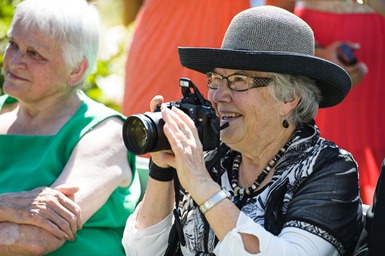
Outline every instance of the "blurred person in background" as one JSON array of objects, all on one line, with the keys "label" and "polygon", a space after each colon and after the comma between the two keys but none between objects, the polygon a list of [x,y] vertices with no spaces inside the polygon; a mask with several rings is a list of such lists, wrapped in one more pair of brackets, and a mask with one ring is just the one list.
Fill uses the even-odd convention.
[{"label": "blurred person in background", "polygon": [[[383,108],[383,98],[385,94],[385,88],[383,84],[385,65],[385,0],[359,0],[355,1],[325,0],[312,1],[308,0],[301,1],[285,0],[266,0],[266,4],[282,7],[294,13],[308,23],[314,32],[317,43],[316,56],[329,60],[343,67],[352,78],[354,87],[345,100],[339,105],[329,109],[320,110],[316,118],[317,125],[322,132],[322,136],[333,141],[353,154],[358,163],[360,178],[361,196],[364,203],[371,204],[382,161],[385,156],[385,121]],[[338,56],[339,47],[345,43],[357,57],[350,62],[343,62]]]},{"label": "blurred person in background", "polygon": [[[250,7],[250,0],[225,1],[221,0],[170,0],[166,1],[160,0],[131,0],[126,2],[126,10],[131,12],[140,8],[135,20],[133,37],[129,47],[126,66],[125,81],[125,90],[122,109],[123,114],[128,115],[144,112],[148,110],[148,103],[156,93],[164,96],[166,101],[179,100],[182,96],[178,87],[179,77],[188,77],[196,84],[203,95],[207,95],[207,89],[204,85],[206,80],[197,72],[185,68],[180,65],[177,52],[177,47],[182,45],[219,47],[225,31],[231,20],[237,13]],[[133,13],[130,13],[126,22],[133,21]]]}]

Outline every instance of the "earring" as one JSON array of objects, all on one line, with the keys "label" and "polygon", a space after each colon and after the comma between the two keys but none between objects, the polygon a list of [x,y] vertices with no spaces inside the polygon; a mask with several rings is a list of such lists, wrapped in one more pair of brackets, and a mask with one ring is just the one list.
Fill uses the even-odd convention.
[{"label": "earring", "polygon": [[282,123],[282,125],[284,128],[288,128],[289,126],[289,124],[286,118],[287,117],[285,117]]}]

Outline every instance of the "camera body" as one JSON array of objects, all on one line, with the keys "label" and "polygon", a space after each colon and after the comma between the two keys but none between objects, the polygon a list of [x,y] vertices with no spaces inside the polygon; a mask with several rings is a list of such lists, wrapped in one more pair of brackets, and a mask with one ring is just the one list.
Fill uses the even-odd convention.
[{"label": "camera body", "polygon": [[[169,102],[165,104],[170,108],[176,107],[184,112],[193,120],[198,131],[199,137],[204,150],[211,150],[216,148],[219,144],[219,127],[220,121],[212,107],[211,102],[205,99],[189,78],[180,78],[180,85],[183,97],[177,102]],[[124,123],[123,128],[123,138],[126,148],[132,153],[137,155],[164,150],[172,149],[163,131],[164,122],[161,116],[160,109],[160,105],[152,112],[147,112],[143,114],[136,114],[128,117]]]}]

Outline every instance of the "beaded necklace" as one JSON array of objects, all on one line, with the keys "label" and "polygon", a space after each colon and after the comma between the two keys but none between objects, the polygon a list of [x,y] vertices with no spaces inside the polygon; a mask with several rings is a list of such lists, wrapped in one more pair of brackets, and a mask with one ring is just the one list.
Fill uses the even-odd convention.
[{"label": "beaded necklace", "polygon": [[290,144],[289,141],[284,147],[280,149],[273,159],[270,160],[267,165],[259,175],[250,187],[246,188],[241,188],[238,183],[239,175],[239,171],[242,158],[241,154],[239,153],[235,156],[232,168],[232,174],[231,185],[233,189],[233,201],[236,203],[243,199],[244,195],[247,197],[254,193],[269,173],[286,151]]}]

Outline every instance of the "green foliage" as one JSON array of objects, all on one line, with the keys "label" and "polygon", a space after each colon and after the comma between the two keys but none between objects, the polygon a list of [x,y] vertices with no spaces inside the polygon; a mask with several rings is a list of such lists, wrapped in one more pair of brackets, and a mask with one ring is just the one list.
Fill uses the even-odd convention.
[{"label": "green foliage", "polygon": [[[121,63],[120,67],[123,67],[124,63],[122,61],[125,55],[123,42],[121,42],[119,46],[118,52],[114,54],[105,60],[98,58],[96,65],[96,70],[87,77],[85,85],[83,89],[88,96],[118,111],[121,111],[121,106],[120,102],[111,98],[107,97],[107,96],[98,85],[98,79],[102,78],[106,78],[114,73],[119,73],[117,68],[115,66]],[[113,83],[109,86],[115,86]],[[122,76],[122,71],[120,73]]]},{"label": "green foliage", "polygon": [[[1,0],[0,3],[0,68],[2,68],[3,64],[3,58],[5,47],[7,43],[8,39],[7,38],[7,32],[9,28],[12,18],[14,10],[14,6],[21,1],[11,0]],[[2,93],[2,87],[4,80],[4,75],[3,77],[2,72],[1,70],[0,79],[0,96]]]}]

